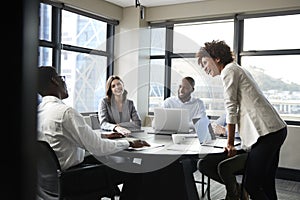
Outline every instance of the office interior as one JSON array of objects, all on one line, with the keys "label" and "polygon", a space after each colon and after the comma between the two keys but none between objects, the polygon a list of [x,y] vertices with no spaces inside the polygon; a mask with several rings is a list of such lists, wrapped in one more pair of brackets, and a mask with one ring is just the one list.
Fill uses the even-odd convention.
[{"label": "office interior", "polygon": [[[134,5],[129,7],[122,7],[103,0],[90,0],[86,1],[69,0],[51,1],[55,3],[62,3],[67,6],[75,8],[94,15],[119,21],[114,31],[116,36],[113,49],[114,61],[113,73],[122,76],[128,91],[136,91],[130,97],[135,101],[142,119],[145,120],[149,114],[147,88],[138,85],[147,85],[149,81],[149,67],[135,68],[149,64],[149,52],[142,50],[150,43],[148,27],[150,23],[158,26],[167,22],[202,19],[222,18],[228,16],[233,16],[238,13],[249,14],[282,12],[300,13],[300,2],[296,0],[267,0],[263,1],[255,0],[250,1],[230,0],[226,1],[216,0],[198,1],[190,3],[149,7],[145,7],[141,18],[141,10]],[[8,58],[9,65],[8,70],[10,74],[9,82],[2,85],[13,88],[7,89],[6,93],[10,107],[8,117],[5,117],[9,126],[8,133],[4,135],[5,142],[8,146],[10,153],[4,157],[6,161],[5,170],[9,172],[5,182],[10,184],[5,185],[5,194],[12,199],[34,199],[36,193],[35,188],[36,164],[35,155],[36,125],[37,121],[36,114],[37,105],[36,92],[36,80],[35,67],[39,65],[38,59],[39,35],[39,0],[22,0],[21,3],[7,2],[9,7],[14,11],[10,13],[7,27],[10,44],[5,47],[6,51],[4,58]],[[279,167],[283,169],[283,178],[299,179],[300,159],[297,153],[300,149],[299,145],[300,139],[300,125],[297,121],[288,125],[288,137],[282,148]],[[123,56],[122,52],[133,52]],[[299,48],[293,53],[299,55]],[[135,33],[127,36],[126,32]],[[137,48],[140,51],[132,51]],[[13,79],[15,83],[11,84]]]}]

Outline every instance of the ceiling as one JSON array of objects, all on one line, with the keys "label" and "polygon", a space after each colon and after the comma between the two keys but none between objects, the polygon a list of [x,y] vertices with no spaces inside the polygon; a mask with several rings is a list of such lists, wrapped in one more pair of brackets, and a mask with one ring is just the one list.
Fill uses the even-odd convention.
[{"label": "ceiling", "polygon": [[207,0],[104,0],[106,1],[119,6],[122,7],[129,7],[134,6],[136,5],[136,1],[138,1],[140,4],[141,5],[145,7],[151,7],[158,6],[169,5],[178,4],[187,3],[203,1],[209,1]]}]

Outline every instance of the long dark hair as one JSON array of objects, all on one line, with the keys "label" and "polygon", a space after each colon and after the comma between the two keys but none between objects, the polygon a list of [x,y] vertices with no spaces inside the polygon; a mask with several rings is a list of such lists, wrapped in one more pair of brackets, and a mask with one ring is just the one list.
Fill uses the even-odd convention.
[{"label": "long dark hair", "polygon": [[[109,103],[111,103],[111,99],[112,95],[111,85],[112,81],[116,79],[120,81],[123,85],[123,87],[124,87],[124,83],[122,79],[119,76],[115,75],[111,75],[108,79],[106,83],[106,96],[108,100]],[[125,91],[125,88],[122,89],[124,89],[123,96],[123,102],[127,97],[127,93],[128,93],[126,89]]]}]

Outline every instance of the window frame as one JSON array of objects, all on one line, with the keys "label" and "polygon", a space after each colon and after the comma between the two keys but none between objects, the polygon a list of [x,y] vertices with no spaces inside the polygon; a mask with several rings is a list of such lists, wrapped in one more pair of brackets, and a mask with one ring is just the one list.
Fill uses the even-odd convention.
[{"label": "window frame", "polygon": [[[103,56],[107,58],[106,69],[106,79],[111,75],[113,75],[114,71],[114,41],[115,29],[116,26],[119,25],[119,21],[105,18],[104,17],[89,13],[69,6],[62,3],[55,2],[48,0],[41,0],[39,5],[43,4],[48,5],[52,7],[51,20],[51,37],[49,41],[47,40],[39,39],[39,48],[48,48],[52,49],[52,61],[51,65],[55,67],[58,73],[61,73],[61,55],[64,50],[72,52]],[[106,44],[106,49],[105,51],[77,46],[73,45],[63,44],[61,39],[62,23],[62,10],[68,11],[73,13],[97,20],[107,23]],[[87,112],[90,113],[95,112],[95,109]]]},{"label": "window frame", "polygon": [[[280,16],[296,14],[300,14],[300,10],[296,10],[294,11],[285,11],[265,13],[247,14],[239,14],[226,16],[222,17],[208,18],[188,20],[167,22],[151,23],[149,24],[151,29],[154,28],[160,28],[164,27],[168,30],[173,30],[175,24],[196,22],[213,21],[230,19],[234,20],[233,50],[235,53],[236,60],[240,65],[242,56],[255,56],[278,55],[300,55],[300,49],[271,50],[243,51],[244,36],[244,19],[264,17]],[[171,73],[170,73],[172,66],[172,58],[195,58],[195,52],[191,53],[176,53],[176,54],[172,52],[173,46],[173,36],[172,31],[166,31],[166,50],[164,55],[150,55],[150,59],[165,59],[166,70],[165,77],[165,81],[164,99],[170,96]],[[285,120],[287,124],[292,125],[300,125],[300,121]],[[149,112],[148,108],[148,114],[153,116],[153,112]],[[217,116],[215,116],[208,116],[213,118]]]}]

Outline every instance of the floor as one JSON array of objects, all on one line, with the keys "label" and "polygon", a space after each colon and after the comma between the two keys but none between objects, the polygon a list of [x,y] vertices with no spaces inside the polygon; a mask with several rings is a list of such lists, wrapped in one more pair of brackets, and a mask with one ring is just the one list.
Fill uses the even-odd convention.
[{"label": "floor", "polygon": [[[280,179],[276,179],[276,186],[278,198],[278,200],[300,200],[300,182]],[[225,190],[224,185],[221,184],[212,180],[211,181],[211,192],[210,197],[211,195],[211,200],[217,200],[224,199],[226,191]],[[200,200],[207,200],[207,196],[206,196],[202,198],[201,195],[201,185],[197,184],[198,193],[199,193]],[[200,172],[196,172],[195,171],[194,176],[196,180],[200,180]],[[107,198],[103,198],[100,200],[110,200]],[[119,200],[118,196],[117,198],[116,196],[115,200]],[[239,177],[237,181],[240,181]]]},{"label": "floor", "polygon": [[[295,181],[291,181],[280,179],[276,179],[276,188],[277,190],[278,200],[300,200],[300,182]],[[212,180],[211,181],[211,192],[210,197],[211,195],[211,200],[217,200],[224,199],[226,193],[224,185],[221,184]],[[199,176],[200,178],[200,174],[199,172],[195,172],[194,176],[197,180]],[[198,190],[198,193],[201,194],[201,185],[197,186]],[[206,196],[202,198],[200,196],[200,200],[208,200]],[[239,177],[237,181],[240,181]]]}]

